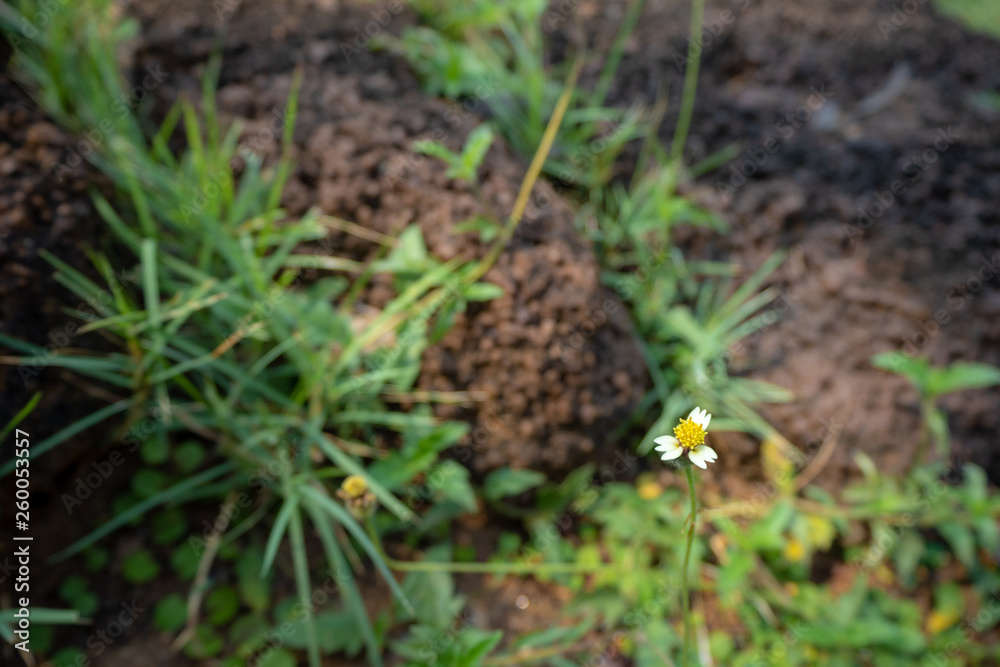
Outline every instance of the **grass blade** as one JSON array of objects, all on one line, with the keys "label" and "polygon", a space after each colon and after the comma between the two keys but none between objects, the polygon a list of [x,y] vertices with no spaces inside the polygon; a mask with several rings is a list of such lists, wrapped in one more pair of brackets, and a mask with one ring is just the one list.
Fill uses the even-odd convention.
[{"label": "grass blade", "polygon": [[50,557],[49,562],[53,563],[61,561],[85,549],[120,527],[141,516],[150,509],[178,498],[200,485],[212,480],[236,469],[235,463],[227,462],[209,469],[154,495],[138,504],[118,514],[113,518],[73,544]]},{"label": "grass blade", "polygon": [[12,419],[0,432],[0,442],[4,441],[7,435],[16,428],[19,423],[34,410],[42,396],[41,392],[36,392],[32,398],[28,402]]},{"label": "grass blade", "polygon": [[[301,607],[305,617],[304,621],[308,656],[310,667],[321,667],[320,652],[312,600],[311,585],[305,541],[301,514],[297,511],[292,511],[289,531],[294,573]],[[289,488],[289,495],[295,493]]]},{"label": "grass blade", "polygon": [[[71,437],[95,424],[99,423],[105,419],[128,409],[138,402],[140,398],[134,397],[117,402],[99,410],[77,421],[32,447],[31,452],[31,460],[35,459]],[[7,475],[15,466],[13,459],[0,469],[0,477]]]},{"label": "grass blade", "polygon": [[282,539],[290,521],[293,513],[297,512],[298,497],[294,495],[289,495],[275,519],[273,526],[266,545],[260,573],[262,578],[267,574],[271,567],[275,558]]},{"label": "grass blade", "polygon": [[411,616],[415,614],[412,606],[392,574],[380,551],[351,514],[330,497],[322,487],[308,486],[303,488],[302,493],[347,530],[360,544],[388,584],[393,593]]},{"label": "grass blade", "polygon": [[318,535],[324,547],[328,561],[332,567],[345,604],[351,611],[358,622],[366,647],[369,663],[377,667],[381,667],[382,661],[375,634],[361,595],[350,568],[329,524],[320,510],[310,503],[305,506],[309,512]]},{"label": "grass blade", "polygon": [[313,430],[309,432],[310,438],[332,462],[350,474],[358,475],[364,478],[369,487],[383,505],[403,521],[412,522],[418,522],[416,515],[375,479],[358,463],[350,456],[331,443],[324,434]]}]

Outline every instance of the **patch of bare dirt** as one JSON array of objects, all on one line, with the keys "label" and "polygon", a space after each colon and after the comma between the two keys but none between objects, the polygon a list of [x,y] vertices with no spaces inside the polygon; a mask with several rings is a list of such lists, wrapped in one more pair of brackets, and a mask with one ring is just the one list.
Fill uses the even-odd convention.
[{"label": "patch of bare dirt", "polygon": [[[372,18],[353,7],[332,13],[306,3],[276,17],[274,6],[245,1],[229,18],[218,104],[225,113],[248,120],[243,140],[276,157],[280,135],[272,130],[287,102],[293,68],[301,65],[304,76],[295,131],[295,169],[284,202],[290,213],[301,214],[313,207],[389,235],[414,222],[420,226],[430,251],[440,259],[483,257],[486,248],[475,235],[454,233],[454,225],[483,213],[503,218],[510,212],[526,166],[498,141],[481,168],[481,201],[464,185],[446,178],[444,163],[412,152],[414,141],[434,138],[457,150],[480,119],[460,106],[424,97],[413,76],[390,57],[343,50],[355,37],[350,28]],[[440,406],[439,416],[470,420],[476,432],[464,449],[473,468],[484,472],[504,465],[565,472],[609,450],[608,433],[633,411],[646,383],[642,359],[630,337],[627,312],[615,296],[600,285],[598,268],[589,244],[575,232],[571,207],[540,185],[526,219],[485,280],[505,288],[504,297],[469,307],[442,341],[426,353],[419,387],[436,391],[467,391],[480,398],[474,407]],[[198,68],[183,69],[188,61],[203,62],[213,44],[207,37],[177,46],[192,29],[174,3],[166,21],[152,12],[146,18],[146,43],[139,49],[137,71],[154,62],[174,73],[157,93],[170,100],[183,91],[194,95]],[[338,237],[339,249],[365,259],[374,255],[375,246]],[[377,302],[391,296],[388,276],[373,280],[372,298]],[[274,25],[282,36],[271,40],[264,28]]]},{"label": "patch of bare dirt", "polygon": [[[856,473],[852,453],[863,450],[891,475],[908,466],[919,434],[918,394],[903,380],[870,367],[870,356],[889,349],[927,355],[937,365],[961,360],[1000,364],[1000,227],[995,203],[1000,195],[1000,114],[978,102],[978,93],[1000,88],[1000,42],[970,33],[923,2],[916,11],[893,17],[900,5],[886,0],[830,0],[826,2],[753,2],[729,0],[707,8],[700,84],[687,155],[693,163],[736,143],[741,153],[692,185],[688,194],[732,223],[733,232],[722,240],[694,234],[688,244],[693,253],[735,259],[752,271],[776,248],[789,248],[790,256],[771,281],[782,293],[772,308],[776,322],[735,351],[745,374],[790,388],[797,395],[794,403],[765,407],[764,414],[790,439],[812,454],[831,432],[839,433],[839,446],[818,481],[835,489]],[[613,99],[622,107],[638,99],[651,102],[660,87],[671,92],[670,110],[660,138],[672,138],[687,50],[688,5],[680,0],[648,1],[611,90]],[[956,394],[944,400],[954,435],[953,458],[983,465],[995,483],[1000,481],[1000,459],[994,441],[1000,422],[1000,388]],[[559,24],[556,43],[581,45],[600,53],[610,47],[624,2],[583,2]],[[756,460],[756,446],[729,435],[734,475]]]}]

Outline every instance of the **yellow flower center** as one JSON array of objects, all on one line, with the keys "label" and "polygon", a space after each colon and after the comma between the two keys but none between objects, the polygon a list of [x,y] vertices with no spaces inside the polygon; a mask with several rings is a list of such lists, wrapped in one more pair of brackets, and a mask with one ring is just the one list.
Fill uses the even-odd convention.
[{"label": "yellow flower center", "polygon": [[673,429],[674,435],[682,447],[690,450],[704,443],[706,432],[699,424],[690,419],[682,419],[679,424]]},{"label": "yellow flower center", "polygon": [[368,490],[367,484],[363,477],[356,475],[351,475],[344,480],[341,487],[346,495],[352,499],[356,499],[362,497]]}]

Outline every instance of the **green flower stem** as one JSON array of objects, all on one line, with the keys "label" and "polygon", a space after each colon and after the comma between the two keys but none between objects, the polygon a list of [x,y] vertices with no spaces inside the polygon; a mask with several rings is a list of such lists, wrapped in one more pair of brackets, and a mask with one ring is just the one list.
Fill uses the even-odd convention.
[{"label": "green flower stem", "polygon": [[682,590],[684,633],[682,655],[682,667],[689,667],[689,655],[692,632],[689,593],[689,566],[697,519],[697,500],[695,490],[695,480],[692,466],[686,466],[685,472],[689,489],[690,501],[690,511],[688,531],[682,577]]},{"label": "green flower stem", "polygon": [[503,573],[516,574],[579,574],[603,572],[618,573],[623,569],[619,564],[547,563],[503,563],[412,561],[399,561],[388,556],[384,550],[372,516],[368,517],[365,523],[369,535],[376,549],[391,569],[404,572],[416,571],[433,572],[478,573],[499,574]]},{"label": "green flower stem", "polygon": [[704,14],[705,0],[692,0],[692,10],[688,50],[688,64],[686,68],[680,112],[671,149],[671,159],[676,162],[681,159],[691,123],[701,56],[703,44],[701,38]]},{"label": "green flower stem", "polygon": [[932,398],[921,395],[920,405],[921,417],[921,425],[919,438],[915,452],[907,473],[908,474],[917,466],[921,464],[925,459],[932,439],[932,435],[930,425],[931,414],[934,408],[934,403]]},{"label": "green flower stem", "polygon": [[399,561],[389,558],[387,562],[391,568],[401,571],[443,571],[461,573],[502,573],[547,574],[614,572],[620,572],[621,568],[616,564],[546,563],[501,563],[467,562]]}]

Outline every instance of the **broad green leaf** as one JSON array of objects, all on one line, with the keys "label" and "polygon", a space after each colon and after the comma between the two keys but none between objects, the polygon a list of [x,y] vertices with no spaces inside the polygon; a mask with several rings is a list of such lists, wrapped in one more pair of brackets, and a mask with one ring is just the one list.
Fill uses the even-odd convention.
[{"label": "broad green leaf", "polygon": [[187,617],[187,608],[186,601],[178,594],[174,593],[170,593],[160,600],[155,606],[153,621],[156,628],[162,632],[173,633],[181,629],[185,624]]},{"label": "broad green leaf", "polygon": [[479,510],[475,495],[469,480],[469,470],[457,463],[449,460],[443,462],[427,476],[426,484],[434,491],[438,492],[446,499],[456,503],[466,512],[473,513]]},{"label": "broad green leaf", "polygon": [[236,589],[231,586],[222,586],[211,591],[206,597],[204,602],[208,620],[212,625],[222,626],[228,623],[235,615],[240,605],[240,600]]},{"label": "broad green leaf", "polygon": [[942,369],[934,369],[930,377],[927,392],[934,396],[940,396],[960,390],[985,388],[1000,384],[1000,368],[980,363],[963,363],[959,362]]},{"label": "broad green leaf", "polygon": [[487,499],[497,500],[503,497],[517,495],[529,489],[536,487],[546,481],[546,476],[542,473],[535,470],[502,468],[489,474],[483,484],[483,494]]},{"label": "broad green leaf", "polygon": [[917,531],[910,529],[905,529],[895,546],[893,550],[893,556],[898,576],[903,585],[910,589],[915,583],[915,571],[926,550],[925,542]]},{"label": "broad green leaf", "polygon": [[955,522],[946,522],[936,526],[937,531],[943,536],[950,546],[955,556],[962,565],[970,570],[975,569],[977,562],[975,548],[975,538],[971,529],[965,525]]},{"label": "broad green leaf", "polygon": [[[451,574],[443,571],[410,572],[403,581],[402,588],[411,603],[421,623],[443,630],[450,626],[454,618],[464,606],[464,597],[455,593],[454,582]],[[444,544],[427,550],[425,560],[433,562],[445,562],[450,560],[450,552]]]},{"label": "broad green leaf", "polygon": [[504,292],[502,288],[491,283],[480,282],[474,283],[466,287],[463,291],[463,297],[469,302],[487,301],[499,298],[503,296]]},{"label": "broad green leaf", "polygon": [[922,393],[926,393],[931,373],[930,365],[926,358],[921,357],[913,358],[899,351],[892,351],[874,355],[871,360],[872,364],[877,368],[902,375],[908,379]]}]

